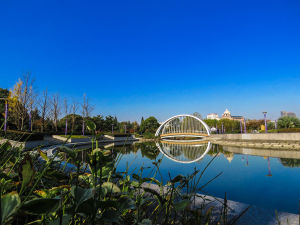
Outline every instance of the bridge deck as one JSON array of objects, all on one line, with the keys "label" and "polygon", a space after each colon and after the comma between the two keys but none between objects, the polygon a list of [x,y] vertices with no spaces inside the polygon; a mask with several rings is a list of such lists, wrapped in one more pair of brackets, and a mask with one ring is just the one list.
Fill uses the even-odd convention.
[{"label": "bridge deck", "polygon": [[168,134],[163,134],[159,135],[162,137],[175,136],[197,136],[206,137],[210,136],[206,133],[166,133]]}]

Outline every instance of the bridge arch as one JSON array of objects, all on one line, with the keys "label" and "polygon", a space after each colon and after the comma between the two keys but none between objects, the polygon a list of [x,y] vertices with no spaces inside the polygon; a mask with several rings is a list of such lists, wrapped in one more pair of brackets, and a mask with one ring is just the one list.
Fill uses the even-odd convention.
[{"label": "bridge arch", "polygon": [[[210,136],[210,129],[206,123],[204,121],[197,117],[193,115],[185,114],[181,114],[172,117],[163,122],[156,131],[155,136],[160,136],[161,138],[180,137],[205,137]],[[184,123],[177,122],[177,126],[171,123],[174,121],[176,122],[180,118],[187,121]],[[197,128],[201,127],[201,130]]]}]

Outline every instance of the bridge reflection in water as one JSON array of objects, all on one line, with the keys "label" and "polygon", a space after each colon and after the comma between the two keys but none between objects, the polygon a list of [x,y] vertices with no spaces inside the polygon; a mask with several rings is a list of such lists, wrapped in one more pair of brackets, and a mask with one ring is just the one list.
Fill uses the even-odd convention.
[{"label": "bridge reflection in water", "polygon": [[197,140],[191,141],[176,141],[172,140],[168,141],[167,140],[163,140],[161,141],[156,143],[157,146],[161,153],[168,158],[173,161],[180,163],[192,163],[196,162],[200,160],[208,153],[211,148],[211,143],[206,141]]}]

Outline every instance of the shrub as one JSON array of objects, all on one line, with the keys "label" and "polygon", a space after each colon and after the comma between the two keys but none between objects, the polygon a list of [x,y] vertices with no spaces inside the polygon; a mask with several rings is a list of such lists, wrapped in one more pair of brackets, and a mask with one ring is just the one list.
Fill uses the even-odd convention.
[{"label": "shrub", "polygon": [[125,134],[119,133],[116,133],[112,134],[108,134],[114,137],[129,137],[132,135],[130,134]]},{"label": "shrub", "polygon": [[[300,128],[284,128],[280,129],[276,129],[278,130],[274,129],[268,130],[268,133],[300,133]],[[264,133],[265,131],[263,130],[261,131],[260,132],[260,133]]]},{"label": "shrub", "polygon": [[10,130],[5,132],[4,131],[0,131],[0,136],[7,139],[17,141],[28,141],[43,140],[44,136],[44,134],[40,133],[35,133],[19,131]]}]

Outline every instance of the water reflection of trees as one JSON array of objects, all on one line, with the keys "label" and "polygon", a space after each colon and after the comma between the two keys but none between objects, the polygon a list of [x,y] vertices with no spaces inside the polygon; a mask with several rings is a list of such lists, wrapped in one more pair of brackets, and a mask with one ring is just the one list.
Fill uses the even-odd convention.
[{"label": "water reflection of trees", "polygon": [[114,147],[113,150],[121,154],[128,154],[135,153],[135,154],[140,150],[143,157],[146,157],[150,159],[150,160],[154,160],[159,155],[159,151],[156,146],[154,142],[145,142],[141,143],[135,143],[131,145]]},{"label": "water reflection of trees", "polygon": [[293,159],[281,158],[279,159],[282,165],[286,167],[300,167],[300,159]]}]

